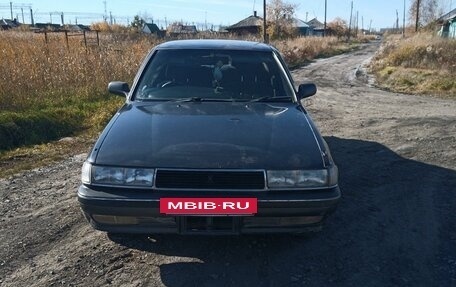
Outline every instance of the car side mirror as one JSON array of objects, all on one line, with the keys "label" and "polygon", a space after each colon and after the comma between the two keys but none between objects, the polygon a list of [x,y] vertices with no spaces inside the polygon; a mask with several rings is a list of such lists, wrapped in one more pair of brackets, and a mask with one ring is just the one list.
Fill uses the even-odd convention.
[{"label": "car side mirror", "polygon": [[305,98],[307,98],[316,94],[317,90],[317,88],[315,84],[311,83],[307,83],[299,85],[297,96],[298,97],[298,101],[300,101]]},{"label": "car side mirror", "polygon": [[128,83],[124,82],[117,81],[113,81],[108,84],[108,91],[111,93],[121,96],[126,97],[128,94],[130,90]]}]

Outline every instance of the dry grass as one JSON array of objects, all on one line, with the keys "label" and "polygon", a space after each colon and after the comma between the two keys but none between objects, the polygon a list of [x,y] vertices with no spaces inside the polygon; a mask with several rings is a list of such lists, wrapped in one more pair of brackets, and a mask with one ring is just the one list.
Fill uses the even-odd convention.
[{"label": "dry grass", "polygon": [[340,41],[335,37],[302,37],[283,41],[279,41],[272,43],[283,55],[288,64],[292,67],[295,67],[319,57],[326,57],[342,53],[350,50],[352,46],[346,43]]},{"label": "dry grass", "polygon": [[94,46],[86,50],[81,36],[69,38],[69,50],[67,47],[62,33],[48,34],[49,39],[47,45],[44,40],[44,34],[0,32],[0,70],[2,71],[0,85],[0,110],[23,110],[31,107],[65,105],[68,101],[79,100],[91,100],[98,99],[105,94],[106,86],[109,81],[114,79],[131,81],[135,74],[144,56],[156,43],[144,38],[134,42],[115,41],[107,35],[102,37],[100,47]]},{"label": "dry grass", "polygon": [[114,80],[123,80],[131,83],[146,53],[158,43],[155,39],[134,35],[100,34],[100,46],[93,45],[96,34],[88,35],[90,45],[86,49],[83,36],[70,36],[67,46],[63,33],[48,33],[48,40],[46,44],[44,34],[8,31],[0,33],[0,78],[0,151],[18,146],[41,143],[67,136],[82,130],[100,130],[120,105],[122,101],[108,94],[106,88],[108,82]]},{"label": "dry grass", "polygon": [[374,58],[371,65],[371,69],[377,76],[378,84],[386,88],[400,92],[419,94],[427,94],[448,97],[456,97],[456,59],[455,55],[456,45],[456,40],[443,39],[428,33],[420,33],[405,39],[395,36],[388,37],[382,47]]}]

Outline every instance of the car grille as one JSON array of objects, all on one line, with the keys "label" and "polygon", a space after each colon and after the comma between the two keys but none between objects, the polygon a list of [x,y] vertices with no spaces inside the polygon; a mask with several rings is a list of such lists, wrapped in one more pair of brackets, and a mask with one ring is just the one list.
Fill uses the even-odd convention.
[{"label": "car grille", "polygon": [[265,189],[265,176],[263,171],[201,171],[161,170],[157,170],[155,184],[156,188],[195,189]]}]

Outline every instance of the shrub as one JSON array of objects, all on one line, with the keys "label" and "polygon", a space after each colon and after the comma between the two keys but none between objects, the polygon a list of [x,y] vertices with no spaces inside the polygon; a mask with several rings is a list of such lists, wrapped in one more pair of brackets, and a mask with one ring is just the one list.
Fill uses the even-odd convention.
[{"label": "shrub", "polygon": [[377,79],[378,84],[397,91],[411,93],[427,94],[456,97],[456,86],[454,85],[456,76],[456,59],[453,54],[456,49],[456,40],[444,39],[436,36],[430,33],[420,33],[404,39],[390,35],[374,57],[371,63],[371,70],[378,76]]}]

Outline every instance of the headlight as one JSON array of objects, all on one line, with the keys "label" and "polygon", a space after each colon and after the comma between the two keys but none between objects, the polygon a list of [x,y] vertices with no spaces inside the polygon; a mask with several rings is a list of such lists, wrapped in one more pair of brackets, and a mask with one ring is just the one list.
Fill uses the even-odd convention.
[{"label": "headlight", "polygon": [[88,163],[84,163],[82,173],[82,182],[88,184],[112,185],[117,186],[131,186],[150,187],[153,185],[154,169],[136,168],[113,167],[101,166],[95,166]]},{"label": "headlight", "polygon": [[82,169],[81,175],[81,179],[82,183],[86,184],[90,184],[91,182],[91,167],[92,165],[88,162],[84,162]]},{"label": "headlight", "polygon": [[271,171],[267,171],[267,179],[269,188],[303,188],[326,187],[333,186],[337,184],[337,166],[333,166],[328,169],[316,170],[291,170]]}]

